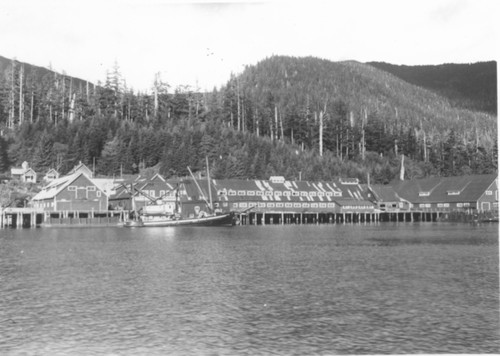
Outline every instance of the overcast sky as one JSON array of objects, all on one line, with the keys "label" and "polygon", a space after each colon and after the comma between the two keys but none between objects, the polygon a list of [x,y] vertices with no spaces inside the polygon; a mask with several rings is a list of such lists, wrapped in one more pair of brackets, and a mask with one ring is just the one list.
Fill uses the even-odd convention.
[{"label": "overcast sky", "polygon": [[207,89],[224,85],[231,73],[240,73],[246,65],[252,65],[272,55],[315,56],[335,61],[356,60],[361,62],[378,61],[407,65],[478,62],[498,59],[499,27],[499,0],[342,0],[320,1],[233,1],[105,0],[0,0],[0,55],[41,66],[51,66],[54,70],[94,82],[105,81],[106,70],[111,70],[116,60],[129,87],[142,91],[150,89],[156,72],[174,88],[180,84]]}]

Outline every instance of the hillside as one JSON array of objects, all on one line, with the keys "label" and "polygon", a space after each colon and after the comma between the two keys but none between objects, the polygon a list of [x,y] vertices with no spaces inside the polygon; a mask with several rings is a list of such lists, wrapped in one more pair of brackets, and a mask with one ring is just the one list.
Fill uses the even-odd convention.
[{"label": "hillside", "polygon": [[[19,61],[6,58],[7,57],[0,56],[0,78],[2,78],[2,81],[7,82],[11,79],[12,71],[12,66],[13,62],[17,67],[23,66],[24,74],[26,82],[35,83],[42,83],[48,79],[46,78],[53,77],[62,76],[66,77],[67,81],[72,81],[73,85],[79,88],[83,88],[87,85],[88,81],[68,75],[65,73],[59,73],[51,69]],[[89,83],[92,85],[94,83]]]},{"label": "hillside", "polygon": [[[365,116],[377,117],[389,131],[414,129],[423,131],[429,139],[442,141],[453,131],[462,136],[464,140],[478,140],[480,145],[486,148],[492,148],[496,135],[496,118],[487,114],[453,107],[447,99],[433,92],[408,83],[391,74],[368,65],[352,61],[340,62],[333,62],[316,58],[297,58],[276,56],[265,60],[252,67],[248,67],[237,79],[242,95],[256,106],[268,111],[274,106],[287,118],[304,115],[307,111],[319,113],[322,109],[332,117],[335,111],[334,104],[340,102],[344,105],[352,126],[361,125]],[[282,122],[286,129],[288,122]],[[228,87],[235,84],[228,83]]]},{"label": "hillside", "polygon": [[367,64],[390,73],[407,82],[433,91],[449,99],[453,106],[468,109],[486,112],[497,116],[497,65],[495,61],[475,63],[461,64],[423,65],[417,66],[395,65],[382,62],[368,62]]},{"label": "hillside", "polygon": [[494,172],[497,168],[496,145],[496,118],[489,114],[454,108],[447,99],[433,92],[408,83],[391,74],[368,65],[352,61],[334,62],[311,57],[301,58],[275,56],[248,67],[239,75],[232,75],[224,87],[209,93],[194,92],[187,88],[177,88],[171,94],[160,84],[152,94],[134,93],[117,85],[120,74],[116,70],[103,86],[88,86],[65,75],[47,73],[38,80],[36,75],[27,75],[27,67],[11,60],[0,77],[0,172],[26,161],[40,173],[54,167],[64,175],[79,161],[96,168],[96,174],[112,176],[136,173],[149,167],[168,177],[186,175],[188,166],[195,170],[204,168],[205,156],[209,159],[214,178],[245,178],[266,179],[273,175],[282,175],[289,179],[327,180],[337,177],[356,177],[364,181],[370,176],[372,182],[388,182],[398,174],[401,154],[405,155],[406,176],[410,178],[434,175],[453,175]]}]

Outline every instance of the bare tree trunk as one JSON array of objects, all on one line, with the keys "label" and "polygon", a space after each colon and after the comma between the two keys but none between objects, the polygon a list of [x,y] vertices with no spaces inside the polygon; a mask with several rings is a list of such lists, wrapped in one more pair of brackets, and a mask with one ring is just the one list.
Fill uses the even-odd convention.
[{"label": "bare tree trunk", "polygon": [[11,65],[12,66],[11,73],[11,88],[9,98],[9,118],[8,127],[13,129],[14,125],[15,113],[15,62],[16,61],[12,60]]},{"label": "bare tree trunk", "polygon": [[72,122],[73,122],[74,118],[74,112],[75,100],[76,94],[73,94],[70,100],[69,117],[69,121]]},{"label": "bare tree trunk", "polygon": [[30,122],[33,123],[34,107],[34,93],[35,92],[31,91],[31,98],[30,115]]},{"label": "bare tree trunk", "polygon": [[241,112],[240,101],[239,82],[238,78],[236,78],[237,88],[237,130],[240,131],[241,129]]},{"label": "bare tree trunk", "polygon": [[[320,111],[319,118],[319,155],[322,156],[323,154],[323,111]],[[315,120],[316,122],[317,113],[316,111],[315,114]]]},{"label": "bare tree trunk", "polygon": [[24,65],[21,65],[20,69],[19,80],[19,125],[20,123],[21,125],[24,120],[24,108],[23,89]]},{"label": "bare tree trunk", "polygon": [[275,133],[276,137],[275,137],[277,141],[278,137],[278,109],[276,105],[275,106],[275,125],[276,129]]}]

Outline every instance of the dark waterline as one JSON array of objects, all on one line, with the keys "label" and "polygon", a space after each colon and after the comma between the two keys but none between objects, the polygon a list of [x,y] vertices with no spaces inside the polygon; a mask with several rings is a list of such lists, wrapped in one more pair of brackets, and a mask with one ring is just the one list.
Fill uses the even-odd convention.
[{"label": "dark waterline", "polygon": [[127,229],[121,228],[0,230],[0,355],[137,355],[269,355],[448,353],[496,353],[500,352],[498,225],[424,224],[400,224],[238,227],[232,228],[159,228]]}]

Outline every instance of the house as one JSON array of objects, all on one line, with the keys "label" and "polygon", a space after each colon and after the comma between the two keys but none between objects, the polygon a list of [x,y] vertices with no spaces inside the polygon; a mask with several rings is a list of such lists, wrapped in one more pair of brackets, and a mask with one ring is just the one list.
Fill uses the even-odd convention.
[{"label": "house", "polygon": [[43,188],[41,191],[32,198],[31,204],[34,208],[46,211],[108,211],[108,197],[92,180],[92,179],[82,172],[81,172],[56,179]]},{"label": "house", "polygon": [[463,211],[468,213],[498,210],[498,174],[489,174],[487,175],[475,175],[455,177],[435,177],[423,179],[396,182],[391,185],[395,192],[404,199],[412,203],[413,210],[428,211]]},{"label": "house", "polygon": [[42,180],[48,183],[49,183],[59,178],[60,175],[58,171],[52,168],[47,171]]},{"label": "house", "polygon": [[84,164],[80,161],[79,164],[74,167],[68,174],[68,175],[72,175],[76,173],[83,173],[87,175],[88,177],[93,178],[93,172]]},{"label": "house", "polygon": [[113,192],[110,196],[110,205],[113,209],[122,210],[138,210],[147,205],[154,204],[157,202],[173,202],[176,198],[175,191],[179,182],[175,180],[167,181],[159,174],[157,174],[150,178],[144,178],[139,176],[134,179],[130,179],[122,182],[116,186]]},{"label": "house", "polygon": [[25,182],[36,183],[37,179],[37,173],[31,168],[29,166],[28,162],[25,161],[20,168],[18,167],[11,168],[11,175],[12,179],[16,179],[22,181],[20,182]]}]

